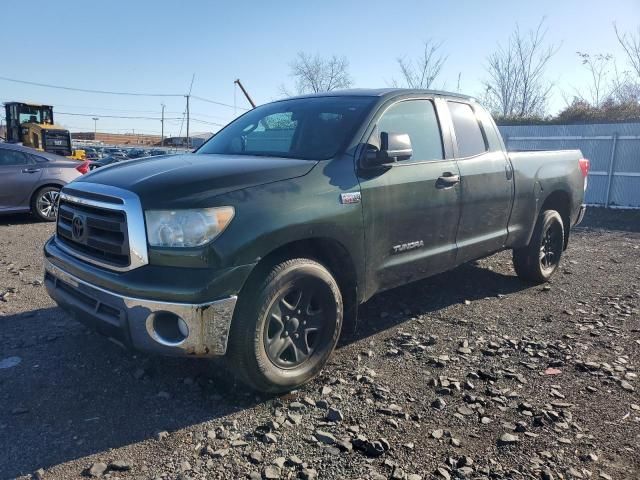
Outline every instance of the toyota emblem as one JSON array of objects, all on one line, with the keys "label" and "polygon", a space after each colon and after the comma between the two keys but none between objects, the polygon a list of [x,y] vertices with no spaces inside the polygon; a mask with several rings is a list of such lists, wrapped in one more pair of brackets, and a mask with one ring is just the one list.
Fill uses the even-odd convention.
[{"label": "toyota emblem", "polygon": [[79,240],[83,238],[85,231],[85,221],[83,217],[79,216],[74,216],[72,222],[72,234],[74,239]]}]

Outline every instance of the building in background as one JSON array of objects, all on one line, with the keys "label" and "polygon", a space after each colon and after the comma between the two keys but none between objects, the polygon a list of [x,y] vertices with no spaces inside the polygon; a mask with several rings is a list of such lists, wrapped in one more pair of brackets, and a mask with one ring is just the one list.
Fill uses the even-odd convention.
[{"label": "building in background", "polygon": [[161,139],[161,135],[154,135],[127,133],[123,134],[95,132],[72,132],[71,136],[73,140],[99,142],[110,145],[153,146],[160,145]]}]

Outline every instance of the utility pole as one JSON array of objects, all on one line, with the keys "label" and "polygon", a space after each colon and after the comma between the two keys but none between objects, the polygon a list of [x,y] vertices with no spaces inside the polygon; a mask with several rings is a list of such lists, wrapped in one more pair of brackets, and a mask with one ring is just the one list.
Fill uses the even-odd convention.
[{"label": "utility pole", "polygon": [[94,122],[94,141],[97,140],[97,121],[100,119],[97,117],[93,117],[92,119]]},{"label": "utility pole", "polygon": [[162,108],[161,123],[161,146],[164,146],[164,120],[165,104],[161,104]]},{"label": "utility pole", "polygon": [[254,102],[248,93],[245,89],[240,80],[241,79],[237,79],[233,82],[238,85],[245,96],[252,107],[253,108],[257,107],[256,106]]},{"label": "utility pole", "polygon": [[187,141],[186,139],[187,149],[191,148],[190,147],[190,136],[189,138],[190,132],[190,114],[189,103],[190,95],[186,95],[186,133]]}]

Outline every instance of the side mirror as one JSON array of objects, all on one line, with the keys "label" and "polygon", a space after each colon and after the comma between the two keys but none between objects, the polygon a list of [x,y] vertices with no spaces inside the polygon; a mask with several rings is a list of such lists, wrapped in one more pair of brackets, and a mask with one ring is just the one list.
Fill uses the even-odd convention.
[{"label": "side mirror", "polygon": [[381,166],[394,163],[399,161],[411,159],[413,153],[410,136],[406,134],[387,132],[381,132],[380,137],[380,147],[379,149],[372,145],[367,145],[364,161],[366,167],[372,167]]},{"label": "side mirror", "polygon": [[390,162],[395,162],[412,158],[413,153],[410,136],[408,134],[385,132],[381,132],[381,152],[385,153]]}]

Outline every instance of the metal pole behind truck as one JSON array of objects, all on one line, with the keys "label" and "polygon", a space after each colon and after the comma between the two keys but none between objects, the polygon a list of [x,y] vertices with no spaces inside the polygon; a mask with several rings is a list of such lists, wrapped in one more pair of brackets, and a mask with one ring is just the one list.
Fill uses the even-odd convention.
[{"label": "metal pole behind truck", "polygon": [[189,134],[190,136],[189,130],[190,132],[190,118],[189,99],[190,95],[186,95],[186,117],[187,115],[186,122],[186,137],[187,137],[186,141],[187,149],[189,149],[190,141]]},{"label": "metal pole behind truck", "polygon": [[161,147],[165,146],[164,145],[164,120],[165,104],[161,104],[162,108],[161,121]]}]

